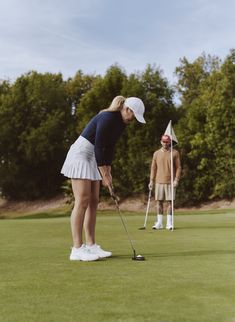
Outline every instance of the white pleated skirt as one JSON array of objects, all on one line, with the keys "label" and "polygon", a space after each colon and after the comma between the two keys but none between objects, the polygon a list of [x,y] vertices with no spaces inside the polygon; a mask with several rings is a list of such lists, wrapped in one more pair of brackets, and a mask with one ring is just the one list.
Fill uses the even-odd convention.
[{"label": "white pleated skirt", "polygon": [[65,161],[61,170],[61,173],[65,176],[69,178],[78,179],[88,179],[94,181],[98,180],[102,180],[101,176],[98,169],[95,157],[94,149],[94,145],[89,142],[88,140],[81,136],[71,145],[71,146],[67,154]]}]

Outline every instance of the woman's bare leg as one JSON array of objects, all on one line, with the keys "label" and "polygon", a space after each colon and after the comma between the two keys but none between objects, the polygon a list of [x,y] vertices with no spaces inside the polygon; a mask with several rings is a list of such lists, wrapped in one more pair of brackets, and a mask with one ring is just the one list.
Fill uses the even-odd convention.
[{"label": "woman's bare leg", "polygon": [[82,236],[84,219],[86,210],[88,206],[91,194],[91,182],[90,180],[78,179],[71,179],[72,184],[72,188],[75,200],[74,207],[71,214],[71,229],[72,233],[73,245],[74,247],[79,248],[83,244],[83,240]]},{"label": "woman's bare leg", "polygon": [[91,181],[91,193],[88,207],[86,210],[84,224],[85,234],[86,240],[86,244],[90,246],[94,244],[95,244],[95,233],[96,217],[96,213],[99,201],[100,183],[100,181]]}]

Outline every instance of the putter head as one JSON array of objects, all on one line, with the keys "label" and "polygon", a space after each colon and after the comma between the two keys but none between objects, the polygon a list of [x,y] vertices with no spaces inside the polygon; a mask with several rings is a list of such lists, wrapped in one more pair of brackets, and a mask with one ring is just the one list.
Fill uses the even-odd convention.
[{"label": "putter head", "polygon": [[145,227],[141,227],[137,229],[141,230],[145,230],[147,228]]},{"label": "putter head", "polygon": [[141,255],[136,255],[136,252],[135,249],[133,255],[132,260],[142,261],[145,260],[145,257]]},{"label": "putter head", "polygon": [[132,259],[132,260],[143,261],[145,260],[145,257],[141,255],[136,255],[138,256],[134,256]]}]

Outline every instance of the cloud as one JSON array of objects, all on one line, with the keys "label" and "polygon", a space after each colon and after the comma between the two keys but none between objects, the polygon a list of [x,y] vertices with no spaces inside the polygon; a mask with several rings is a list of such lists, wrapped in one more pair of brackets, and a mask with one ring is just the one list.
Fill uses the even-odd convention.
[{"label": "cloud", "polygon": [[196,58],[203,52],[214,55],[219,55],[222,59],[228,54],[234,43],[233,31],[235,26],[233,15],[235,4],[232,0],[222,2],[218,0],[194,0],[190,1],[182,0],[175,1],[167,0],[118,0],[52,0],[9,0],[0,2],[0,26],[1,30],[0,39],[0,78],[14,78],[32,69],[42,72],[61,72],[66,77],[73,76],[79,68],[85,73],[104,73],[111,64],[118,63],[129,73],[144,70],[148,63],[155,64],[163,69],[166,77],[172,82],[174,69],[179,63],[179,59],[184,56],[192,60]]}]

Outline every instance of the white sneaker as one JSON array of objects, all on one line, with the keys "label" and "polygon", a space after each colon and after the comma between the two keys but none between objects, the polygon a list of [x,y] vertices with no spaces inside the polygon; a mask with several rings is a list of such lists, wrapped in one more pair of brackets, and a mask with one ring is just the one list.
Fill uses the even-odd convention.
[{"label": "white sneaker", "polygon": [[91,253],[90,252],[86,247],[84,244],[79,248],[72,247],[71,253],[70,256],[70,260],[85,261],[94,261],[99,259],[99,256]]},{"label": "white sneaker", "polygon": [[173,228],[172,224],[167,224],[166,227],[167,230],[172,230]]},{"label": "white sneaker", "polygon": [[163,225],[161,223],[157,222],[152,226],[152,229],[159,230],[159,229],[163,229]]},{"label": "white sneaker", "polygon": [[86,247],[89,251],[92,254],[96,255],[100,258],[104,258],[113,256],[112,255],[112,252],[108,251],[104,251],[99,245],[95,244],[94,244],[90,246],[86,245]]}]

